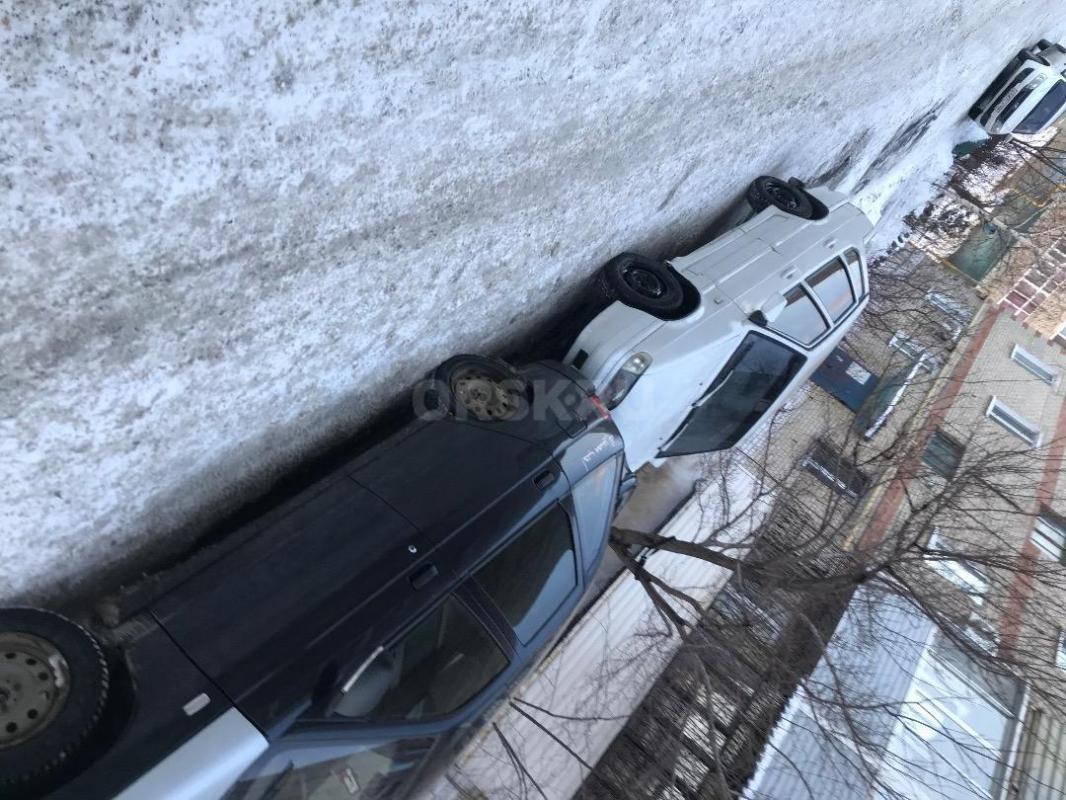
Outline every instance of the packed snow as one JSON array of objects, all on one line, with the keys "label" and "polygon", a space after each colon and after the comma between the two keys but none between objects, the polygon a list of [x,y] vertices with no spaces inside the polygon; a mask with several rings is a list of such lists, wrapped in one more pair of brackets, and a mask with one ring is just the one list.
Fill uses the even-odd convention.
[{"label": "packed snow", "polygon": [[683,252],[763,172],[857,189],[863,208],[881,217],[874,247],[895,239],[903,214],[926,203],[956,141],[978,135],[964,112],[1018,47],[1063,34],[1057,4],[1031,0],[788,3],[771,0],[658,4],[508,0],[491,4],[242,2],[80,7],[47,1],[0,11],[2,106],[0,110],[0,508],[0,601],[68,596],[130,574],[157,552],[188,540],[198,526],[255,493],[292,464],[358,429],[423,371],[455,352],[518,350],[554,320],[602,262],[623,249],[662,255]]}]

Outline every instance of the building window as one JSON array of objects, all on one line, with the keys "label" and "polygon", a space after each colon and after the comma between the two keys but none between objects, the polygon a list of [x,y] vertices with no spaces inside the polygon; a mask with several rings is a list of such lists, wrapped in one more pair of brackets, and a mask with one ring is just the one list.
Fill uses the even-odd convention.
[{"label": "building window", "polygon": [[1012,410],[997,398],[993,397],[986,411],[986,415],[994,420],[1013,434],[1024,440],[1034,447],[1041,444],[1041,433],[1038,427]]},{"label": "building window", "polygon": [[960,627],[959,633],[980,650],[990,654],[995,653],[998,647],[998,636],[995,630],[988,622],[973,614],[967,624]]},{"label": "building window", "polygon": [[962,558],[956,557],[959,552],[958,546],[942,535],[938,529],[934,529],[926,548],[931,551],[926,557],[931,568],[970,597],[974,604],[979,606],[983,604],[989,588],[989,580],[984,570]]},{"label": "building window", "polygon": [[829,487],[852,500],[856,500],[864,494],[869,487],[870,479],[852,462],[841,455],[836,449],[821,440],[815,442],[808,454],[803,460],[801,465]]},{"label": "building window", "polygon": [[965,305],[946,294],[932,290],[926,293],[926,301],[945,315],[948,319],[939,323],[951,341],[957,341],[972,317],[972,311]]},{"label": "building window", "polygon": [[933,472],[942,477],[949,479],[953,477],[957,471],[964,452],[964,446],[937,429],[931,437],[923,454],[923,461]]},{"label": "building window", "polygon": [[1057,561],[1062,561],[1066,547],[1066,526],[1062,522],[1048,514],[1042,514],[1037,517],[1031,537],[1034,544],[1043,552],[1051,558]]},{"label": "building window", "polygon": [[1055,651],[1055,663],[1058,668],[1066,670],[1066,629],[1059,628]]},{"label": "building window", "polygon": [[908,363],[919,363],[926,371],[935,372],[939,370],[939,362],[929,354],[928,350],[916,339],[909,336],[906,332],[897,330],[889,342],[889,346],[902,354]]},{"label": "building window", "polygon": [[889,346],[903,353],[908,360],[912,361],[916,360],[925,354],[925,348],[912,338],[902,331],[896,331],[889,342]]},{"label": "building window", "polygon": [[1044,363],[1034,355],[1018,345],[1014,345],[1010,358],[1028,371],[1050,386],[1056,385],[1059,377],[1058,371]]}]

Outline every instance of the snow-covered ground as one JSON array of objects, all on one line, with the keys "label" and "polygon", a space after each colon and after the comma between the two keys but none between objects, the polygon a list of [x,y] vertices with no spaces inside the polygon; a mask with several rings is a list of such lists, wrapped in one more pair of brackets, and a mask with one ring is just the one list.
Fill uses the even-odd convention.
[{"label": "snow-covered ground", "polygon": [[535,337],[605,258],[626,248],[660,255],[682,251],[762,172],[859,187],[864,207],[884,214],[876,243],[892,241],[903,213],[928,200],[930,181],[948,167],[950,144],[977,132],[963,117],[969,105],[1018,47],[1064,34],[1057,5],[1039,0],[934,0],[803,3],[757,0],[660,4],[510,0],[489,4],[443,2],[283,3],[61,4],[0,2],[0,299],[0,600],[64,593],[185,539],[196,525],[254,492],[288,464],[354,430],[426,368],[454,352],[511,349]]}]

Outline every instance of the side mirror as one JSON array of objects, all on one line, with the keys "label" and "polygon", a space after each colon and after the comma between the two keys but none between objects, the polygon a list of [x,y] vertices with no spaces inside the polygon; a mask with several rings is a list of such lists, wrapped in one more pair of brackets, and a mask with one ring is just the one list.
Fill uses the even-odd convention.
[{"label": "side mirror", "polygon": [[753,323],[762,326],[766,326],[776,320],[787,307],[788,302],[784,295],[777,293],[773,293],[764,303],[761,307],[751,314],[749,318]]}]

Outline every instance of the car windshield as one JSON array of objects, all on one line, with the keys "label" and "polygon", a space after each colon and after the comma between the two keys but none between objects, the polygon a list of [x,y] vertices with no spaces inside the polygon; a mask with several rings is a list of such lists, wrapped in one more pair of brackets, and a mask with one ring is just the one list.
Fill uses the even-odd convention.
[{"label": "car windshield", "polygon": [[1066,81],[1060,80],[1045,94],[1044,97],[1015,129],[1016,133],[1031,134],[1038,132],[1055,118],[1061,112],[1066,101]]},{"label": "car windshield", "polygon": [[693,410],[661,454],[665,456],[682,455],[726,449],[735,445],[763,415],[790,383],[806,360],[803,356],[780,343],[760,334],[749,333],[727,364],[715,379],[707,393]]},{"label": "car windshield", "polygon": [[409,783],[435,741],[430,738],[359,742],[345,745],[323,743],[319,746],[268,752],[224,795],[224,800],[355,800],[381,800],[394,795]]},{"label": "car windshield", "polygon": [[450,713],[466,703],[489,684],[504,668],[507,662],[501,650],[474,616],[452,596],[414,626],[399,642],[382,652],[364,668],[333,710],[335,715],[371,720],[401,719],[416,720]]}]

